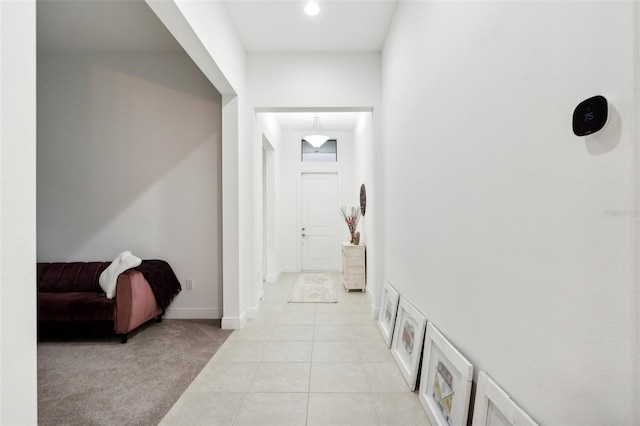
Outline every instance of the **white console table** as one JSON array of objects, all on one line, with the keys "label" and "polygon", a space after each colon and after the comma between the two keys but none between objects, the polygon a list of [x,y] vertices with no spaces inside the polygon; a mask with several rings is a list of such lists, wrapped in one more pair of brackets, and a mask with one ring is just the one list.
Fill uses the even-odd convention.
[{"label": "white console table", "polygon": [[343,271],[342,271],[345,289],[346,291],[355,290],[365,291],[366,281],[365,258],[365,246],[361,244],[359,245],[353,245],[349,243],[342,243],[342,259]]}]

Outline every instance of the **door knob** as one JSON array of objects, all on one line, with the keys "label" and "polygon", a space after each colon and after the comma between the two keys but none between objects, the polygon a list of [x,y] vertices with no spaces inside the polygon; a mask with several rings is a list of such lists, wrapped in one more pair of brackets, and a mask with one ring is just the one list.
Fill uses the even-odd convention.
[{"label": "door knob", "polygon": [[303,238],[304,237],[307,235],[304,233],[301,234]]}]

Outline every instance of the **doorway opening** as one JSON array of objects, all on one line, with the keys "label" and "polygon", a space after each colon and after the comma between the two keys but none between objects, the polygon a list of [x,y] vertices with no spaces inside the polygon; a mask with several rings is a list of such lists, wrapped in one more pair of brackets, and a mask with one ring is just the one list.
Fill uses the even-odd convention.
[{"label": "doorway opening", "polygon": [[[255,166],[264,168],[257,175],[263,181],[256,187],[263,192],[256,195],[256,201],[263,209],[259,225],[266,228],[255,233],[256,239],[263,239],[255,244],[258,267],[262,268],[266,282],[275,282],[281,273],[317,270],[341,270],[341,242],[348,240],[349,230],[339,214],[340,207],[344,206],[348,208],[359,206],[360,187],[364,183],[371,194],[374,190],[373,114],[371,108],[296,109],[267,108],[256,110],[257,135],[269,141],[272,151],[262,151],[262,161],[255,161]],[[337,143],[337,155],[333,161],[303,161],[301,146],[303,138],[311,132],[315,114],[319,116],[323,133]],[[363,243],[373,242],[373,221],[361,220],[358,230],[363,237]],[[265,161],[270,154],[273,161],[273,175],[269,176],[269,165]],[[269,199],[274,199],[273,209],[269,210]],[[268,187],[273,184],[270,196]],[[274,214],[270,219],[269,212]]]}]

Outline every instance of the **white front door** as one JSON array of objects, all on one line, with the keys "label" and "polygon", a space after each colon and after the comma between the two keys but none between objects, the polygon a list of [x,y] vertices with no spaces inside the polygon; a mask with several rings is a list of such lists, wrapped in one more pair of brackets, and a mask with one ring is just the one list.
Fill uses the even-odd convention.
[{"label": "white front door", "polygon": [[301,270],[306,271],[322,271],[339,270],[339,264],[340,244],[338,232],[339,217],[338,178],[337,173],[302,173],[300,206],[301,242]]}]

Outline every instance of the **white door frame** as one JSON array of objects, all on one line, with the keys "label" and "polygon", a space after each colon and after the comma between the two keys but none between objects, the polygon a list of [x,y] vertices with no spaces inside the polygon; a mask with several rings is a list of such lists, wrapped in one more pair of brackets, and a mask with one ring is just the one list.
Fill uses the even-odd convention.
[{"label": "white door frame", "polygon": [[[298,245],[297,256],[297,270],[302,271],[302,234],[301,230],[302,226],[301,220],[302,202],[302,182],[304,174],[331,174],[336,175],[337,181],[337,192],[338,200],[342,200],[342,188],[341,173],[337,167],[333,167],[330,169],[314,169],[312,168],[300,170],[298,177],[298,196],[297,219]],[[339,224],[340,220],[338,206],[336,206],[336,229],[340,236],[340,231]],[[339,246],[335,249],[339,251]],[[336,266],[339,270],[339,265]]]},{"label": "white door frame", "polygon": [[261,186],[262,196],[260,201],[262,205],[262,252],[261,264],[263,281],[268,282],[276,282],[280,274],[280,270],[277,260],[277,240],[276,217],[275,156],[275,151],[273,146],[263,133],[262,142],[262,167]]}]

